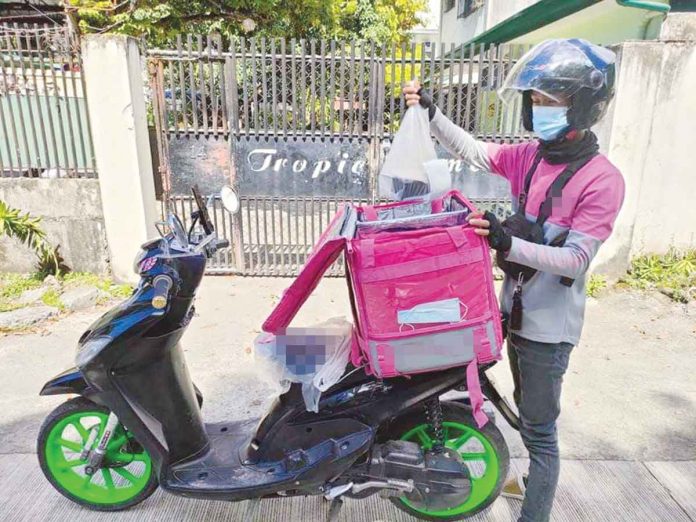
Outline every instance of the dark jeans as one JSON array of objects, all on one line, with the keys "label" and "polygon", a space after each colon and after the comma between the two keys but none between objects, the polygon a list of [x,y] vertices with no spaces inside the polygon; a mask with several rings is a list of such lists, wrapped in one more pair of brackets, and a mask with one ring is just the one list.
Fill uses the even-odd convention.
[{"label": "dark jeans", "polygon": [[519,522],[548,522],[558,481],[560,466],[556,421],[560,413],[560,399],[563,376],[568,366],[569,358],[573,346],[568,343],[549,344],[528,340],[511,333],[508,339],[508,353],[515,386],[514,398],[520,414],[521,424],[520,433],[530,456],[530,462],[526,493]]}]

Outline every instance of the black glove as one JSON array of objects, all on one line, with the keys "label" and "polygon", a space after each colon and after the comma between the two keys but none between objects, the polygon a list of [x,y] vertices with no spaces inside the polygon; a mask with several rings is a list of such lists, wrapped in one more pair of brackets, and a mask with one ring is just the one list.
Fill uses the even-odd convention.
[{"label": "black glove", "polygon": [[420,97],[419,104],[424,108],[428,109],[429,119],[431,122],[435,115],[437,107],[433,102],[431,94],[425,89],[421,87],[417,92]]},{"label": "black glove", "polygon": [[510,233],[506,231],[496,216],[496,215],[489,211],[486,211],[482,218],[490,222],[489,230],[489,234],[487,237],[490,247],[495,250],[506,254],[510,249],[512,245],[512,237]]}]

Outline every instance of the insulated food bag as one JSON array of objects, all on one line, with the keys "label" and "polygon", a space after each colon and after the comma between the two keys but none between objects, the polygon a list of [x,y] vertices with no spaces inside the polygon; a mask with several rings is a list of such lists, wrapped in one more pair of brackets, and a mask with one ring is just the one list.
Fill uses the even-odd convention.
[{"label": "insulated food bag", "polygon": [[467,216],[476,209],[460,192],[452,191],[436,199],[423,198],[371,206],[344,205],[335,216],[315,246],[299,276],[285,292],[263,326],[265,332],[282,334],[328,268],[344,252],[347,277],[355,321],[350,362],[381,378],[403,376],[466,365],[467,384],[476,420],[482,426],[487,419],[480,409],[482,402],[478,377],[478,365],[500,359],[503,340],[499,308],[494,292],[491,260],[487,243],[467,222]]},{"label": "insulated food bag", "polygon": [[453,192],[431,202],[409,201],[357,208],[358,219],[354,236],[347,244],[347,266],[354,296],[359,352],[354,354],[353,363],[366,363],[375,375],[386,377],[431,371],[467,364],[473,361],[484,363],[501,358],[502,335],[499,310],[493,287],[491,260],[485,239],[475,233],[466,218],[474,209],[470,202],[458,192]]}]

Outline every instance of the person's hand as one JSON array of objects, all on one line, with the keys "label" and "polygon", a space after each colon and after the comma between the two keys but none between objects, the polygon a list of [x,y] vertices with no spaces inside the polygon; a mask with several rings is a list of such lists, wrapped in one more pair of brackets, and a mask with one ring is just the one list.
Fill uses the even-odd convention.
[{"label": "person's hand", "polygon": [[428,110],[429,119],[432,120],[436,112],[436,107],[429,92],[421,87],[417,80],[408,82],[404,87],[403,92],[407,106],[410,107],[419,104]]},{"label": "person's hand", "polygon": [[403,94],[406,101],[406,105],[409,107],[419,104],[421,97],[419,92],[421,88],[419,82],[414,80],[409,82],[404,86],[403,90]]},{"label": "person's hand", "polygon": [[486,237],[491,248],[500,252],[507,253],[510,249],[512,245],[512,237],[503,227],[496,216],[490,210],[483,213],[477,213],[471,214],[468,218],[468,223],[475,227],[475,234]]}]

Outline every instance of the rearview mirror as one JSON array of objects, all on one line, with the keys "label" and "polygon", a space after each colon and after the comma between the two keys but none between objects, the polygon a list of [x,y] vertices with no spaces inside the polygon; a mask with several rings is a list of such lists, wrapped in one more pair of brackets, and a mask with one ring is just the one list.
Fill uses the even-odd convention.
[{"label": "rearview mirror", "polygon": [[226,185],[222,187],[220,194],[222,204],[227,211],[233,214],[238,213],[240,206],[240,202],[238,196],[234,190],[229,186]]}]

